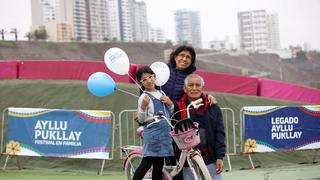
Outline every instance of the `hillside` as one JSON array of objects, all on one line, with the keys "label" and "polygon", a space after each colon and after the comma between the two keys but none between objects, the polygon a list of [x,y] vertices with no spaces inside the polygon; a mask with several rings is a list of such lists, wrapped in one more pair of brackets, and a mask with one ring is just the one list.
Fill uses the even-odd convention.
[{"label": "hillside", "polygon": [[[197,55],[197,65],[198,69],[206,71],[211,71],[258,77],[284,81],[301,85],[320,88],[320,81],[318,77],[320,77],[320,54],[317,52],[300,53],[295,59],[280,59],[278,55],[274,54],[259,54],[239,55],[217,52],[210,50],[196,49]],[[169,43],[165,44],[159,43],[101,43],[97,44],[91,43],[76,43],[78,42],[62,43],[32,42],[20,41],[22,42],[6,41],[0,41],[0,60],[32,60],[55,59],[91,60],[103,61],[103,57],[106,50],[112,47],[118,47],[124,50],[129,55],[130,63],[141,64],[151,64],[152,62],[164,60],[164,49],[174,49],[173,45]]]}]

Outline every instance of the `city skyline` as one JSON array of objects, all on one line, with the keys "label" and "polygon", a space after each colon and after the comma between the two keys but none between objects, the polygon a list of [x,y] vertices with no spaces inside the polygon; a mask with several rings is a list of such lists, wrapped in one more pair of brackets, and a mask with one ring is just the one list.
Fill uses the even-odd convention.
[{"label": "city skyline", "polygon": [[[191,0],[187,1],[181,0],[163,0],[159,1],[155,0],[141,0],[146,2],[149,23],[164,28],[166,37],[171,39],[175,37],[174,30],[174,20],[173,16],[175,10],[179,9],[196,10],[200,11],[201,26],[202,32],[202,43],[205,48],[211,40],[224,40],[227,35],[235,43],[235,36],[238,36],[238,24],[237,13],[239,12],[265,9],[270,14],[278,13],[280,30],[280,40],[281,48],[286,48],[290,45],[294,46],[299,45],[303,47],[304,43],[309,43],[312,49],[320,50],[320,35],[318,35],[320,31],[320,22],[317,17],[320,17],[320,1],[316,0],[309,0],[307,1],[299,0],[225,0],[221,1],[217,0]],[[162,5],[167,3],[167,6]]]},{"label": "city skyline", "polygon": [[[279,17],[280,39],[281,47],[286,48],[290,45],[299,45],[303,47],[306,42],[311,48],[320,50],[320,37],[317,32],[320,32],[320,23],[317,19],[320,15],[320,1],[316,0],[310,0],[306,1],[298,0],[243,0],[238,2],[237,0],[227,0],[223,1],[213,0],[194,0],[190,1],[174,0],[163,0],[159,1],[155,0],[138,0],[146,2],[147,10],[148,22],[153,26],[159,27],[165,29],[165,38],[175,41],[174,16],[174,11],[181,9],[200,11],[203,47],[207,48],[210,41],[215,40],[222,40],[228,36],[233,43],[238,34],[237,13],[243,11],[247,11],[264,9],[269,13],[276,13]],[[0,29],[7,31],[5,38],[12,40],[14,36],[8,32],[13,28],[17,28],[19,35],[18,39],[27,39],[23,36],[30,31],[31,21],[31,12],[30,1],[22,0],[7,0],[2,2],[0,9]]]}]

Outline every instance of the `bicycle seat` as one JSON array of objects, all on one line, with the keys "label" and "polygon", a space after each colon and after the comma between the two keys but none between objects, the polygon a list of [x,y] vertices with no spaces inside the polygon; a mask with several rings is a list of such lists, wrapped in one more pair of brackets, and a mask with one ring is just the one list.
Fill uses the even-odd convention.
[{"label": "bicycle seat", "polygon": [[184,132],[189,130],[193,128],[196,128],[195,124],[193,122],[190,118],[185,118],[187,119],[183,119],[177,122],[176,123],[174,126],[174,131],[176,134],[180,132]]}]

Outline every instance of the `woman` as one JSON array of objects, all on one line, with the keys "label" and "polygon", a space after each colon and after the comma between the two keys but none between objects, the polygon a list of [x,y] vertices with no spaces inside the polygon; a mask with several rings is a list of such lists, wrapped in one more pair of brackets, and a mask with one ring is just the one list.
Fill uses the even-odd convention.
[{"label": "woman", "polygon": [[168,66],[170,70],[170,76],[168,80],[165,85],[164,84],[161,88],[166,94],[173,102],[178,102],[181,98],[184,93],[183,91],[184,81],[185,77],[190,74],[194,72],[196,69],[195,65],[196,55],[195,51],[193,47],[189,46],[182,45],[177,48],[171,53],[169,63],[168,61]]},{"label": "woman", "polygon": [[[177,48],[171,53],[170,58],[170,59],[167,65],[168,65],[170,72],[170,76],[166,84],[161,87],[161,90],[165,92],[168,97],[175,103],[179,101],[184,93],[183,89],[184,85],[184,80],[188,75],[193,73],[196,69],[195,63],[196,59],[196,54],[194,48],[190,46],[182,45]],[[210,103],[211,104],[215,104],[217,103],[216,99],[212,96],[208,94],[208,99]]]}]

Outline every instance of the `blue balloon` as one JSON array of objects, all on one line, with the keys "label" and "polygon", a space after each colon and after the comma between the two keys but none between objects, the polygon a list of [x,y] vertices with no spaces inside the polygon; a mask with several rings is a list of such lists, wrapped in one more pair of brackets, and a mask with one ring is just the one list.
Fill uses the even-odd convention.
[{"label": "blue balloon", "polygon": [[95,96],[100,96],[98,97],[105,96],[106,96],[116,91],[116,85],[113,79],[107,74],[103,72],[98,72],[94,73],[89,77],[87,82],[87,86],[90,92]]}]

